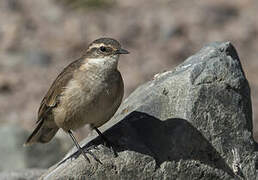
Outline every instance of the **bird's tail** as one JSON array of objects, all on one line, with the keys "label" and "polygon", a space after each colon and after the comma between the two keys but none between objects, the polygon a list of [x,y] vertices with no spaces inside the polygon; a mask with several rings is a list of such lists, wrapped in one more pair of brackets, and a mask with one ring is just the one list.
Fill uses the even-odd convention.
[{"label": "bird's tail", "polygon": [[59,128],[56,126],[52,127],[54,126],[48,127],[44,122],[42,119],[38,124],[37,126],[32,133],[28,138],[24,145],[26,146],[35,143],[39,142],[40,143],[46,143],[50,141],[54,136],[57,132]]}]

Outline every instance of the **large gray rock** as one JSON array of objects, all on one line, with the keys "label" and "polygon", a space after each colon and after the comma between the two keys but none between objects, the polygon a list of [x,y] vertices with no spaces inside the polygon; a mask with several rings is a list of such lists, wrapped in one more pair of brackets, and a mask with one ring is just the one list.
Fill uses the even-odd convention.
[{"label": "large gray rock", "polygon": [[84,140],[85,148],[96,144],[98,149],[91,150],[100,160],[102,164],[98,163],[89,154],[92,163],[89,163],[73,149],[63,161],[50,168],[41,178],[42,179],[110,179],[185,179],[256,179],[256,173],[255,164],[257,160],[257,154],[254,150],[254,142],[252,136],[252,112],[249,86],[243,71],[236,51],[230,43],[213,43],[206,46],[199,52],[171,71],[156,75],[153,80],[141,86],[130,95],[123,103],[113,119],[102,127],[105,135],[115,144],[119,153],[118,157],[114,157],[110,149],[102,145],[101,139],[94,134]]}]

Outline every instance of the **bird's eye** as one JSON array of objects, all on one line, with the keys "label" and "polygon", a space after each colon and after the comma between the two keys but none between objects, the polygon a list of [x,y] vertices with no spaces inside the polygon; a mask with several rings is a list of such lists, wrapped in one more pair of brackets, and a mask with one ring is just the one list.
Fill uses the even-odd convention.
[{"label": "bird's eye", "polygon": [[101,45],[100,49],[102,52],[106,52],[106,47],[102,46]]}]

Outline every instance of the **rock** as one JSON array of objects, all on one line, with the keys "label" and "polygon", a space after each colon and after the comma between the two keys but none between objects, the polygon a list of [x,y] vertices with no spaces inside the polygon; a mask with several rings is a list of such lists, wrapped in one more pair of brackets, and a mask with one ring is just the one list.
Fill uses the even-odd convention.
[{"label": "rock", "polygon": [[[63,148],[62,144],[60,139],[56,138],[47,145],[43,144],[36,144],[32,146],[24,147],[23,145],[26,139],[29,135],[29,132],[26,131],[19,126],[15,124],[5,124],[0,126],[0,157],[1,161],[0,166],[0,171],[6,171],[22,169],[29,168],[46,168],[52,165],[62,158],[67,149]],[[6,140],[8,136],[8,141]]]},{"label": "rock", "polygon": [[0,172],[0,180],[34,180],[39,178],[40,176],[45,170],[37,169],[30,169],[26,170],[15,171],[7,172]]},{"label": "rock", "polygon": [[14,83],[10,82],[10,81],[9,79],[4,77],[0,75],[0,94],[8,94],[12,92],[12,87]]},{"label": "rock", "polygon": [[257,154],[254,150],[254,142],[252,136],[252,112],[249,86],[239,60],[236,50],[228,41],[224,43],[212,43],[208,45],[173,70],[156,75],[153,80],[146,83],[135,90],[123,103],[114,117],[100,129],[115,145],[119,157],[114,157],[112,151],[103,145],[100,138],[93,134],[83,141],[84,149],[96,145],[91,151],[98,157],[102,164],[98,163],[89,155],[91,163],[87,162],[74,148],[63,160],[49,169],[42,175],[41,179],[119,179],[216,179],[256,179],[256,168]]},{"label": "rock", "polygon": [[52,59],[51,55],[48,54],[48,53],[41,50],[39,50],[35,48],[36,49],[33,49],[25,53],[25,62],[32,65],[36,65],[40,66],[47,67],[51,64]]}]

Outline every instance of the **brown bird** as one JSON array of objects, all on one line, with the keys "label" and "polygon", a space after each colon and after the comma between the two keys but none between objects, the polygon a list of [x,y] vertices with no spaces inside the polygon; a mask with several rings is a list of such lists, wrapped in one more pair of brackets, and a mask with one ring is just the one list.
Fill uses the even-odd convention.
[{"label": "brown bird", "polygon": [[[101,38],[94,41],[89,45],[87,51],[82,56],[82,57],[68,65],[57,77],[41,102],[38,112],[37,126],[27,140],[25,145],[36,143],[47,143],[52,139],[60,128],[69,134],[77,148],[83,155],[85,159],[89,161],[85,153],[76,140],[72,132],[86,124],[89,124],[91,128],[96,130],[99,135],[110,145],[110,143],[97,128],[101,126],[111,118],[117,110],[121,103],[124,92],[124,87],[123,80],[120,73],[117,68],[120,53],[121,54],[129,54],[127,50],[122,49],[119,42],[110,38]],[[96,157],[90,152],[86,150],[86,152],[92,155],[96,160]]]}]

